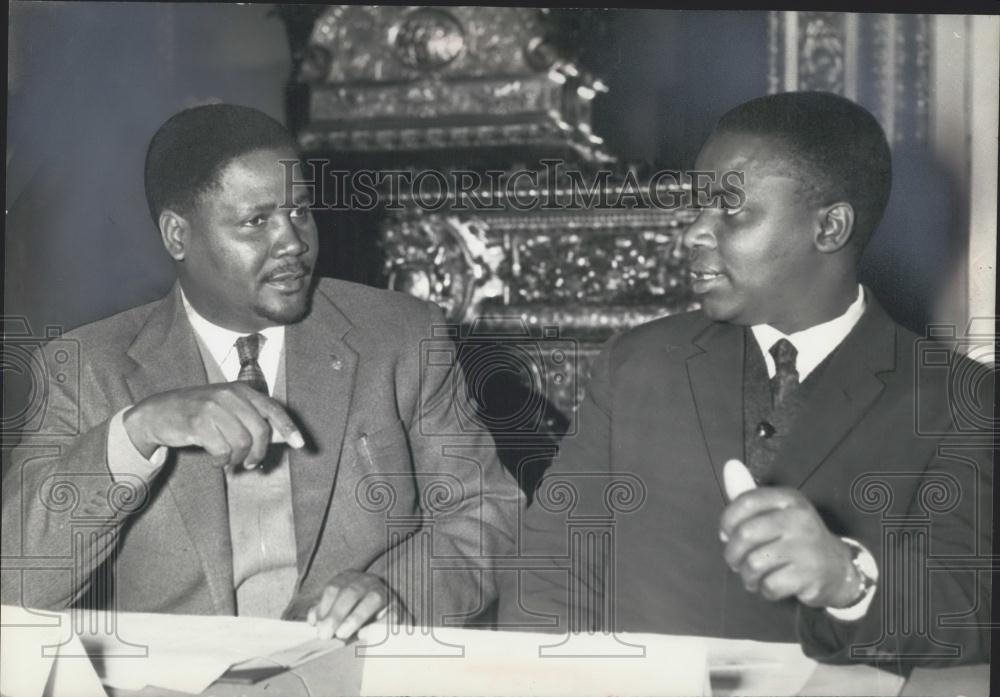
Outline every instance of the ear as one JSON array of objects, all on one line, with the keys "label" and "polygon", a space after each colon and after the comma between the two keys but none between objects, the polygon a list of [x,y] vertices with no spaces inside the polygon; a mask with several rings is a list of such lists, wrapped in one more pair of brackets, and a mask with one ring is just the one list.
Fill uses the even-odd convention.
[{"label": "ear", "polygon": [[182,261],[185,256],[190,234],[190,224],[184,217],[169,209],[165,209],[159,215],[158,222],[162,241],[166,250],[175,261]]},{"label": "ear", "polygon": [[845,202],[838,202],[820,209],[819,227],[814,239],[815,248],[822,253],[831,253],[839,251],[848,245],[851,239],[854,231],[855,214],[852,204]]}]

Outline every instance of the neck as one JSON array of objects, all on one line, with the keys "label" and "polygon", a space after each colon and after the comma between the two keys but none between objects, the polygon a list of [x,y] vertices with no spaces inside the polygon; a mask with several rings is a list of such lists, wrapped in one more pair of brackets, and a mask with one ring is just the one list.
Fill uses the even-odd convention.
[{"label": "neck", "polygon": [[834,319],[843,314],[858,297],[858,282],[854,276],[844,278],[834,285],[814,286],[813,291],[802,297],[802,311],[793,316],[784,317],[769,324],[779,331],[787,335],[795,333]]},{"label": "neck", "polygon": [[185,289],[182,282],[180,286],[183,297],[194,311],[203,318],[212,324],[227,330],[243,334],[255,333],[273,326],[278,326],[277,323],[260,320],[252,320],[241,318],[235,318],[217,313],[211,302],[204,302],[197,294],[193,295]]}]

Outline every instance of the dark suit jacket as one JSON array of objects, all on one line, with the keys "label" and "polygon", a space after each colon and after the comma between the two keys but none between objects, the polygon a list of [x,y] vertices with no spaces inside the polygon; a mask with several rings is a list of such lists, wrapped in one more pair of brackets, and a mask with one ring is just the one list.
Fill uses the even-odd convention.
[{"label": "dark suit jacket", "polygon": [[[967,385],[985,375],[973,362],[945,353],[945,365],[923,365],[916,336],[892,322],[871,294],[865,315],[833,355],[774,464],[778,484],[801,489],[834,532],[863,542],[879,562],[881,579],[871,607],[862,621],[846,623],[793,601],[774,604],[744,590],[739,579],[724,563],[717,527],[725,506],[721,468],[729,458],[744,459],[742,396],[744,341],[755,341],[744,327],[713,322],[699,312],[659,319],[612,339],[596,361],[579,416],[579,432],[564,439],[558,460],[545,477],[525,520],[521,554],[549,571],[521,572],[521,588],[505,588],[501,602],[501,623],[526,623],[539,628],[567,623],[567,583],[571,580],[578,595],[576,615],[583,624],[627,630],[803,642],[806,651],[824,660],[877,660],[904,654],[922,662],[983,659],[988,647],[989,585],[985,557],[990,552],[992,468],[984,423],[963,418],[949,389],[949,379],[962,372]],[[572,543],[567,520],[579,534]]]},{"label": "dark suit jacket", "polygon": [[[443,614],[460,618],[477,613],[497,595],[485,557],[512,549],[515,512],[523,499],[512,478],[498,465],[491,436],[469,419],[462,376],[448,361],[426,360],[428,348],[447,348],[447,339],[432,339],[431,325],[444,323],[438,308],[402,294],[326,279],[319,282],[308,318],[286,329],[287,404],[307,440],[307,448],[291,452],[290,469],[299,581],[285,617],[300,617],[334,574],[347,569],[370,571],[386,579],[420,621],[440,622]],[[223,471],[200,449],[176,449],[148,489],[137,482],[113,482],[106,463],[107,422],[118,410],[162,391],[206,383],[207,378],[191,327],[176,289],[163,299],[81,328],[47,344],[40,357],[49,370],[45,408],[24,428],[22,440],[5,465],[3,493],[3,602],[57,610],[77,603],[88,593],[107,606],[106,582],[114,585],[114,602],[119,610],[206,614],[234,613],[232,555]],[[458,570],[428,573],[432,555],[462,560]],[[68,370],[74,350],[79,353],[79,372]],[[405,582],[412,570],[419,583]]]}]

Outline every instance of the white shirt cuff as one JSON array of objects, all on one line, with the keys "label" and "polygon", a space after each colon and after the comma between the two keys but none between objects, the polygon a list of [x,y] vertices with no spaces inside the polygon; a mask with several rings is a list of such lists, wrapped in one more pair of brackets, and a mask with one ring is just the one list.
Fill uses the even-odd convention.
[{"label": "white shirt cuff", "polygon": [[124,412],[131,407],[126,407],[115,414],[111,419],[109,424],[107,442],[107,458],[108,468],[113,478],[117,481],[130,477],[138,477],[144,481],[148,482],[165,462],[169,450],[164,446],[158,447],[148,460],[135,448],[124,426],[123,419]]},{"label": "white shirt cuff", "polygon": [[[857,602],[850,606],[843,608],[826,607],[826,612],[836,619],[843,621],[857,621],[864,617],[870,607],[877,586],[872,584],[865,592]],[[858,550],[858,561],[857,565],[866,570],[866,575],[877,583],[878,579],[878,567],[873,555],[861,543],[849,538],[842,538],[846,543]]]}]

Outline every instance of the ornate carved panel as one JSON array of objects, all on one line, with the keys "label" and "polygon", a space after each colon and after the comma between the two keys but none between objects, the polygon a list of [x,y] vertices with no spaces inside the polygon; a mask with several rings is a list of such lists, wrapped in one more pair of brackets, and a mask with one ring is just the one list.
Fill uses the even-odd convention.
[{"label": "ornate carved panel", "polygon": [[390,152],[461,147],[477,148],[510,145],[569,148],[585,159],[605,159],[600,140],[589,131],[590,100],[605,87],[579,68],[556,48],[544,19],[547,11],[528,8],[373,6],[330,6],[314,22],[303,49],[297,50],[296,82],[308,89],[308,117],[299,136],[303,149],[314,152],[325,149]]},{"label": "ornate carved panel", "polygon": [[[445,310],[448,321],[472,327],[482,336],[530,336],[543,342],[555,339],[572,341],[576,367],[561,381],[539,380],[539,388],[560,413],[571,419],[581,394],[579,386],[601,342],[612,333],[661,316],[695,308],[688,285],[681,234],[694,215],[692,210],[581,209],[566,211],[511,211],[505,203],[501,212],[438,211],[430,214],[412,205],[386,219],[380,234],[389,286],[437,303]],[[530,371],[524,371],[521,382],[530,383]]]},{"label": "ornate carved panel", "polygon": [[496,213],[424,212],[415,206],[388,218],[381,232],[388,285],[440,304],[450,321],[467,322],[501,310],[533,324],[555,323],[599,341],[612,332],[662,315],[691,308],[680,232],[695,214],[688,209],[647,211],[586,209],[570,211],[517,213],[507,210]]}]

